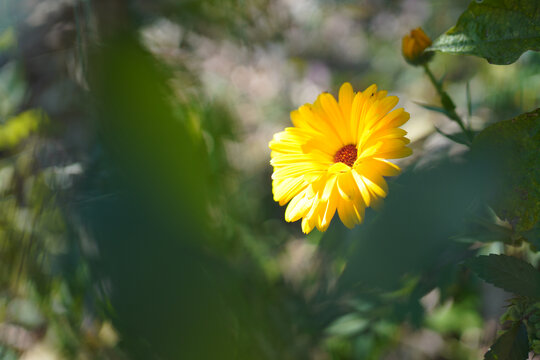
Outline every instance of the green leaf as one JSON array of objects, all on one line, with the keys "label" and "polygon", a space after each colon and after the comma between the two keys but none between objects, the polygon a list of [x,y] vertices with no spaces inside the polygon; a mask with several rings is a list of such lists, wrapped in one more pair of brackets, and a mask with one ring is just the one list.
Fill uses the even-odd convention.
[{"label": "green leaf", "polygon": [[455,26],[439,37],[429,49],[448,53],[473,55],[485,58],[489,62],[495,64],[510,64],[516,61],[522,53],[528,50],[540,51],[540,2],[536,0],[521,0],[517,1],[497,0],[471,1],[468,8],[460,17]]},{"label": "green leaf", "polygon": [[458,241],[467,241],[488,243],[491,242],[502,242],[510,245],[514,244],[513,233],[511,229],[499,225],[488,219],[478,216],[472,216],[470,223],[470,227],[466,233],[453,237]]},{"label": "green leaf", "polygon": [[327,334],[335,336],[351,336],[360,332],[366,329],[369,325],[369,321],[363,318],[359,315],[354,313],[350,313],[339,318],[330,325],[326,330]]},{"label": "green leaf", "polygon": [[[454,110],[456,107],[449,95],[445,92],[444,91],[441,95],[441,102],[444,108],[448,110]],[[454,114],[450,113],[452,116],[449,117],[453,118],[453,115]]]},{"label": "green leaf", "polygon": [[492,254],[488,256],[481,256],[468,259],[464,264],[476,273],[479,277],[495,286],[517,295],[532,297],[540,297],[540,272],[535,269],[532,265],[516,258],[505,255],[496,255]]},{"label": "green leaf", "polygon": [[414,103],[425,109],[436,112],[441,113],[447,116],[448,117],[450,117],[450,114],[443,108],[436,106],[417,102]]},{"label": "green leaf", "polygon": [[527,331],[525,325],[521,322],[517,322],[512,327],[512,328],[499,337],[486,354],[484,358],[486,360],[521,360],[528,359],[529,345]]},{"label": "green leaf", "polygon": [[473,150],[492,161],[495,170],[491,178],[496,189],[496,197],[490,200],[490,204],[498,217],[508,221],[516,232],[527,232],[535,226],[540,218],[540,108],[532,112],[521,115],[513,119],[499,122],[488,127],[478,134],[473,143]]},{"label": "green leaf", "polygon": [[467,137],[468,136],[463,133],[459,133],[449,134],[445,133],[441,130],[435,126],[435,130],[440,134],[457,143],[469,146],[471,144],[470,143]]}]

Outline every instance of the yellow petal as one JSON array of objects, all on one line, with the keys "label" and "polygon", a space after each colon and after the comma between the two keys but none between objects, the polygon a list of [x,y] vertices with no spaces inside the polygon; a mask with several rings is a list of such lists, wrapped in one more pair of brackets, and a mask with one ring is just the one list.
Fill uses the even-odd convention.
[{"label": "yellow petal", "polygon": [[332,186],[331,193],[326,203],[326,207],[322,216],[323,217],[319,216],[318,226],[317,226],[320,231],[326,231],[336,211],[339,198],[337,191],[335,186]]},{"label": "yellow petal", "polygon": [[383,159],[376,158],[371,160],[373,162],[371,166],[377,167],[377,168],[379,172],[382,176],[395,176],[400,174],[401,173],[401,169],[396,165],[390,162]]},{"label": "yellow petal", "polygon": [[399,108],[392,111],[388,114],[377,124],[377,128],[387,127],[391,127],[393,128],[398,127],[402,125],[408,121],[410,117],[409,113],[405,112],[403,108]]},{"label": "yellow petal", "polygon": [[412,150],[406,147],[406,142],[401,139],[389,139],[387,140],[383,140],[383,145],[379,148],[377,153],[375,157],[380,158],[391,159],[400,158],[408,156],[412,154]]},{"label": "yellow petal", "polygon": [[387,96],[388,92],[389,91],[383,90],[376,92],[376,99],[380,100],[381,99]]},{"label": "yellow petal", "polygon": [[[394,107],[395,107],[399,100],[396,96],[389,96],[380,100],[376,100],[366,113],[365,116],[365,128],[370,128],[374,126],[380,120]],[[360,133],[357,137],[360,138]]]},{"label": "yellow petal", "polygon": [[287,207],[285,214],[285,220],[288,222],[293,222],[298,220],[306,214],[310,208],[312,202],[307,199],[304,194],[299,194],[292,199]]},{"label": "yellow petal", "polygon": [[303,163],[311,163],[311,156],[301,153],[292,154],[280,154],[273,157],[270,162],[272,166],[293,165],[299,165]]},{"label": "yellow petal", "polygon": [[373,146],[381,140],[403,138],[408,133],[404,130],[399,128],[386,128],[373,133],[369,132],[365,132],[365,137],[361,141],[362,146],[367,147]]},{"label": "yellow petal", "polygon": [[376,154],[381,151],[379,150],[383,145],[383,143],[384,142],[380,141],[375,144],[362,150],[362,148],[359,148],[359,153],[357,157],[357,162],[365,158],[367,158]]},{"label": "yellow petal", "polygon": [[368,207],[369,207],[371,203],[371,196],[368,189],[361,176],[354,170],[351,172],[359,190],[362,198],[367,208]]},{"label": "yellow petal", "polygon": [[[316,198],[312,202],[309,212],[304,217],[302,223],[303,232],[307,233],[312,230],[316,225],[317,227],[319,219],[319,215],[323,212],[327,205],[327,203],[323,202]],[[309,231],[305,232],[304,227],[309,230]]]},{"label": "yellow petal", "polygon": [[272,175],[272,179],[275,179],[291,177],[298,177],[303,175],[324,174],[327,170],[326,166],[314,163],[307,163],[305,164],[300,164],[293,166],[289,166],[276,169]]},{"label": "yellow petal", "polygon": [[295,127],[300,128],[309,129],[307,130],[313,131],[314,129],[308,122],[306,118],[297,110],[295,110],[290,113],[290,117],[292,122]]},{"label": "yellow petal", "polygon": [[304,217],[301,224],[303,233],[308,234],[312,231],[315,226],[315,222],[311,219],[307,217]]},{"label": "yellow petal", "polygon": [[335,99],[331,94],[327,93],[320,94],[319,100],[322,107],[328,118],[330,119],[333,126],[336,130],[344,144],[352,143],[352,135],[348,127],[348,119],[346,123],[343,115],[341,109]]},{"label": "yellow petal", "polygon": [[341,199],[340,200],[337,207],[338,214],[341,220],[345,226],[351,229],[357,224],[361,223],[363,220],[365,211],[365,207],[361,204],[356,204],[355,202]]},{"label": "yellow petal", "polygon": [[351,171],[341,174],[338,178],[337,184],[339,193],[343,199],[348,200],[357,200],[360,196],[360,192],[358,187],[354,179]]},{"label": "yellow petal", "polygon": [[395,169],[387,164],[378,160],[372,159],[368,159],[360,163],[354,170],[362,176],[366,177],[379,186],[386,192],[388,192],[388,189],[383,177],[383,172],[388,173],[388,171],[393,171],[395,174]]},{"label": "yellow petal", "polygon": [[332,161],[335,153],[342,147],[341,143],[334,141],[330,141],[321,136],[316,136],[309,140],[304,144],[301,147],[302,152],[307,153],[317,150],[323,152],[328,156],[328,160]]},{"label": "yellow petal", "polygon": [[354,92],[351,84],[347,82],[340,87],[339,94],[338,99],[339,97],[339,105],[341,108],[344,118],[347,123],[350,123],[351,108],[354,96]]},{"label": "yellow petal", "polygon": [[371,96],[377,91],[377,86],[374,84],[369,87],[363,92],[358,92],[354,97],[351,109],[351,130],[353,137],[353,143],[358,144],[358,135],[362,130],[364,126],[364,122],[363,121],[365,113],[370,106],[372,102],[370,100]]},{"label": "yellow petal", "polygon": [[284,178],[286,179],[274,180],[273,183],[273,188],[274,200],[280,203],[280,205],[284,205],[286,203],[307,186],[301,178]]},{"label": "yellow petal", "polygon": [[321,176],[316,179],[309,184],[307,189],[307,193],[308,198],[320,198],[323,192],[326,185],[327,179],[326,173],[324,176]]},{"label": "yellow petal", "polygon": [[363,96],[365,97],[364,105],[361,112],[360,116],[362,124],[361,123],[362,127],[366,127],[367,114],[377,100],[375,94],[376,96],[377,90],[377,86],[374,84],[369,87],[363,92]]},{"label": "yellow petal", "polygon": [[300,152],[301,150],[299,145],[295,143],[281,142],[275,142],[271,141],[269,145],[272,150],[279,153],[283,153]]},{"label": "yellow petal", "polygon": [[388,191],[388,187],[386,182],[383,177],[378,174],[370,173],[372,174],[361,174],[362,179],[367,186],[369,190],[373,191],[376,195],[383,198],[387,196]]},{"label": "yellow petal", "polygon": [[337,177],[338,176],[333,174],[331,175],[330,175],[326,182],[323,193],[322,194],[321,200],[324,202],[328,201],[328,200],[332,194],[336,185]]},{"label": "yellow petal", "polygon": [[320,133],[324,136],[330,141],[336,141],[341,143],[339,136],[336,131],[331,124],[330,125],[325,117],[320,115],[323,115],[320,110],[318,111],[315,105],[306,104],[306,105],[301,106],[298,110],[301,115],[316,131]]},{"label": "yellow petal", "polygon": [[334,174],[343,173],[347,172],[351,170],[351,167],[346,164],[342,163],[343,162],[339,162],[331,165],[327,172],[330,174]]}]

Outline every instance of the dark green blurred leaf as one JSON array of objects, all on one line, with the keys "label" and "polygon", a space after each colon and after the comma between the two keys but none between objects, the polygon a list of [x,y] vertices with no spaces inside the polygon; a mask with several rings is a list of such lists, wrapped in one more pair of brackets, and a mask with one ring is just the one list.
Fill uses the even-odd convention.
[{"label": "dark green blurred leaf", "polygon": [[499,122],[490,126],[477,135],[473,144],[473,149],[483,155],[491,154],[491,161],[499,167],[499,171],[492,180],[497,188],[497,198],[493,199],[492,207],[500,218],[508,220],[517,232],[527,231],[534,227],[540,216],[540,110],[538,109],[532,112],[523,114],[513,119]]},{"label": "dark green blurred leaf", "polygon": [[[205,215],[209,192],[208,184],[209,162],[197,121],[189,111],[189,104],[178,104],[183,108],[182,112],[174,109],[171,90],[166,81],[168,74],[167,69],[142,47],[131,34],[114,39],[97,49],[90,61],[91,82],[101,110],[98,124],[103,144],[107,154],[116,166],[125,183],[133,190],[146,197],[157,207],[165,207],[177,216],[186,219],[186,224],[200,224]],[[124,88],[126,83],[130,84],[129,88]]]},{"label": "dark green blurred leaf", "polygon": [[537,223],[535,227],[534,227],[530,230],[522,233],[521,235],[530,243],[535,246],[537,251],[539,251],[540,249],[540,224]]},{"label": "dark green blurred leaf", "polygon": [[285,289],[271,286],[265,282],[261,269],[246,259],[239,257],[229,263],[231,255],[222,244],[225,236],[213,231],[208,211],[213,190],[211,184],[223,178],[211,179],[212,171],[223,170],[219,164],[211,164],[200,125],[206,116],[212,116],[216,132],[211,134],[215,152],[221,137],[229,134],[229,125],[218,123],[229,119],[188,100],[175,102],[168,84],[167,70],[141,46],[135,37],[128,35],[110,39],[96,50],[89,64],[93,94],[100,110],[97,123],[103,154],[96,159],[96,168],[89,169],[85,181],[78,190],[81,200],[77,208],[89,234],[96,241],[100,256],[91,269],[95,278],[106,281],[111,290],[109,298],[114,311],[113,321],[123,340],[123,345],[134,359],[164,358],[209,359],[302,359],[300,347],[293,345],[291,318],[284,305]]},{"label": "dark green blurred leaf", "polygon": [[540,272],[535,269],[532,265],[516,258],[505,255],[492,255],[472,258],[466,261],[465,265],[475,272],[479,277],[495,286],[517,295],[533,297],[540,297]]},{"label": "dark green blurred leaf", "polygon": [[507,1],[503,0],[479,0],[471,2],[468,8],[459,18],[456,25],[438,38],[430,49],[447,53],[476,55],[487,59],[491,64],[510,64],[517,60],[524,51],[531,50],[540,51],[540,3],[536,0]]},{"label": "dark green blurred leaf", "polygon": [[[389,185],[390,192],[384,203],[384,208],[377,214],[366,212],[366,223],[350,231],[346,235],[354,246],[347,252],[348,263],[340,279],[340,286],[349,291],[356,288],[360,291],[379,289],[394,291],[401,289],[407,279],[413,279],[422,273],[432,277],[431,286],[435,286],[438,277],[436,273],[449,264],[456,264],[469,255],[468,245],[451,240],[453,237],[464,232],[466,227],[466,220],[476,212],[475,205],[482,202],[493,190],[489,181],[489,174],[484,161],[461,164],[442,163],[435,166],[406,173]],[[431,290],[426,286],[425,291]],[[370,221],[375,214],[376,218]]]},{"label": "dark green blurred leaf", "polygon": [[528,359],[529,344],[526,327],[521,321],[513,325],[512,328],[500,336],[485,355],[484,360],[521,360]]}]

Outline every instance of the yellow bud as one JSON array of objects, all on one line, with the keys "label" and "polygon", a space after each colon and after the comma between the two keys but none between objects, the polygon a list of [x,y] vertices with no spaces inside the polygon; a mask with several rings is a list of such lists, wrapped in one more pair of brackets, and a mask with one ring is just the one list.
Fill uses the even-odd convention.
[{"label": "yellow bud", "polygon": [[431,39],[427,36],[423,30],[420,27],[415,29],[411,30],[410,34],[403,37],[402,42],[402,52],[405,59],[409,64],[415,65],[420,65],[425,63],[429,61],[433,55],[433,52],[425,52],[425,49],[429,47],[432,43]]}]

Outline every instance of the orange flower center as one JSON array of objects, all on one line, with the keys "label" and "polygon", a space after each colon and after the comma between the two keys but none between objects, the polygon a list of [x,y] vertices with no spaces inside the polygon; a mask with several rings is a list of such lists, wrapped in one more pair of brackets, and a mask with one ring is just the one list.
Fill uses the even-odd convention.
[{"label": "orange flower center", "polygon": [[357,158],[357,149],[355,145],[351,144],[347,145],[346,145],[336,152],[334,156],[334,162],[336,163],[341,162],[351,167],[352,167]]}]

